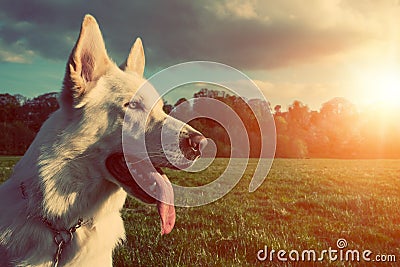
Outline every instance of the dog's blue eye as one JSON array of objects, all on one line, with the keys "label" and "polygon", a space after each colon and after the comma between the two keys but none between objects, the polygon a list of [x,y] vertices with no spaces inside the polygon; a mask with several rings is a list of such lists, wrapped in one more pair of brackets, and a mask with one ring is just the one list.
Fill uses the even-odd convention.
[{"label": "dog's blue eye", "polygon": [[137,109],[141,108],[140,103],[136,101],[131,101],[126,103],[125,102],[124,107],[129,107],[131,109]]}]

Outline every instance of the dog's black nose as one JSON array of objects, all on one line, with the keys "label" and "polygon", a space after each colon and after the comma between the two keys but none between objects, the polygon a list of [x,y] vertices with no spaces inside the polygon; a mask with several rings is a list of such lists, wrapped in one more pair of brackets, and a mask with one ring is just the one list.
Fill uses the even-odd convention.
[{"label": "dog's black nose", "polygon": [[190,135],[189,133],[188,142],[189,146],[192,150],[196,156],[200,156],[203,149],[207,144],[207,139],[202,135],[198,133],[191,133]]}]

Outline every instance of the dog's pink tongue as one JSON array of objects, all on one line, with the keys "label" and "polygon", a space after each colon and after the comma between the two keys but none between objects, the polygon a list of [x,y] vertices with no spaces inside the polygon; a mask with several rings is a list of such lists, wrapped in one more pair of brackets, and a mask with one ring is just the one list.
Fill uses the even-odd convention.
[{"label": "dog's pink tongue", "polygon": [[173,205],[169,205],[162,202],[158,202],[157,205],[158,210],[161,220],[161,235],[168,234],[171,232],[174,226],[175,222],[175,209]]},{"label": "dog's pink tongue", "polygon": [[155,189],[157,197],[157,207],[161,222],[161,235],[168,234],[172,231],[175,223],[175,209],[173,204],[174,200],[173,188],[166,175],[162,175],[157,172],[152,172],[151,175],[153,179],[154,179],[156,183],[156,187]]}]

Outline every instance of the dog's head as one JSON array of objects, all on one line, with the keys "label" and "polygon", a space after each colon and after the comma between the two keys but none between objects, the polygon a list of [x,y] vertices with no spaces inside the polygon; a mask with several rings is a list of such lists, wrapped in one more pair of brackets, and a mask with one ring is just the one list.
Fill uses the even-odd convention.
[{"label": "dog's head", "polygon": [[[67,127],[74,127],[74,132],[80,133],[81,142],[87,144],[92,144],[88,149],[98,155],[100,163],[104,165],[106,179],[124,188],[127,193],[147,203],[156,203],[161,218],[162,228],[162,234],[167,234],[172,230],[175,220],[175,211],[173,205],[173,196],[172,187],[166,175],[162,172],[161,167],[178,168],[185,168],[199,156],[201,147],[206,142],[203,136],[188,125],[171,117],[164,113],[162,101],[156,101],[159,97],[154,88],[139,89],[144,82],[143,75],[145,60],[143,47],[140,39],[136,40],[125,62],[119,67],[108,57],[100,30],[96,21],[92,16],[87,15],[82,24],[80,35],[68,61],[60,105],[72,123]],[[124,139],[124,152],[122,146],[122,139]]]}]

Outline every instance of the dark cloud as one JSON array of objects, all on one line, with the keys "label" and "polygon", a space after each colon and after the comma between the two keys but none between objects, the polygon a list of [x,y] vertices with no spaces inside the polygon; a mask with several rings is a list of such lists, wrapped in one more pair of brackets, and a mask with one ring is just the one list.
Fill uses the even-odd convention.
[{"label": "dark cloud", "polygon": [[[92,1],[71,0],[67,1],[54,1],[50,0],[28,1],[2,0],[0,7],[0,50],[8,50],[8,54],[21,53],[21,48],[47,58],[65,60],[69,53],[78,34],[82,17],[88,12],[96,17],[102,29],[108,49],[113,58],[120,60],[127,54],[136,36],[142,37],[146,51],[148,66],[161,67],[189,60],[209,60],[222,62],[241,69],[261,69],[278,67],[313,60],[349,49],[365,41],[369,36],[364,32],[358,32],[351,28],[320,28],[309,22],[285,20],[265,20],[259,17],[254,17],[251,12],[245,16],[230,14],[222,16],[212,10],[212,2],[175,0],[165,1],[133,1],[129,0],[119,1],[110,0]],[[0,61],[5,60],[0,52]]]}]

